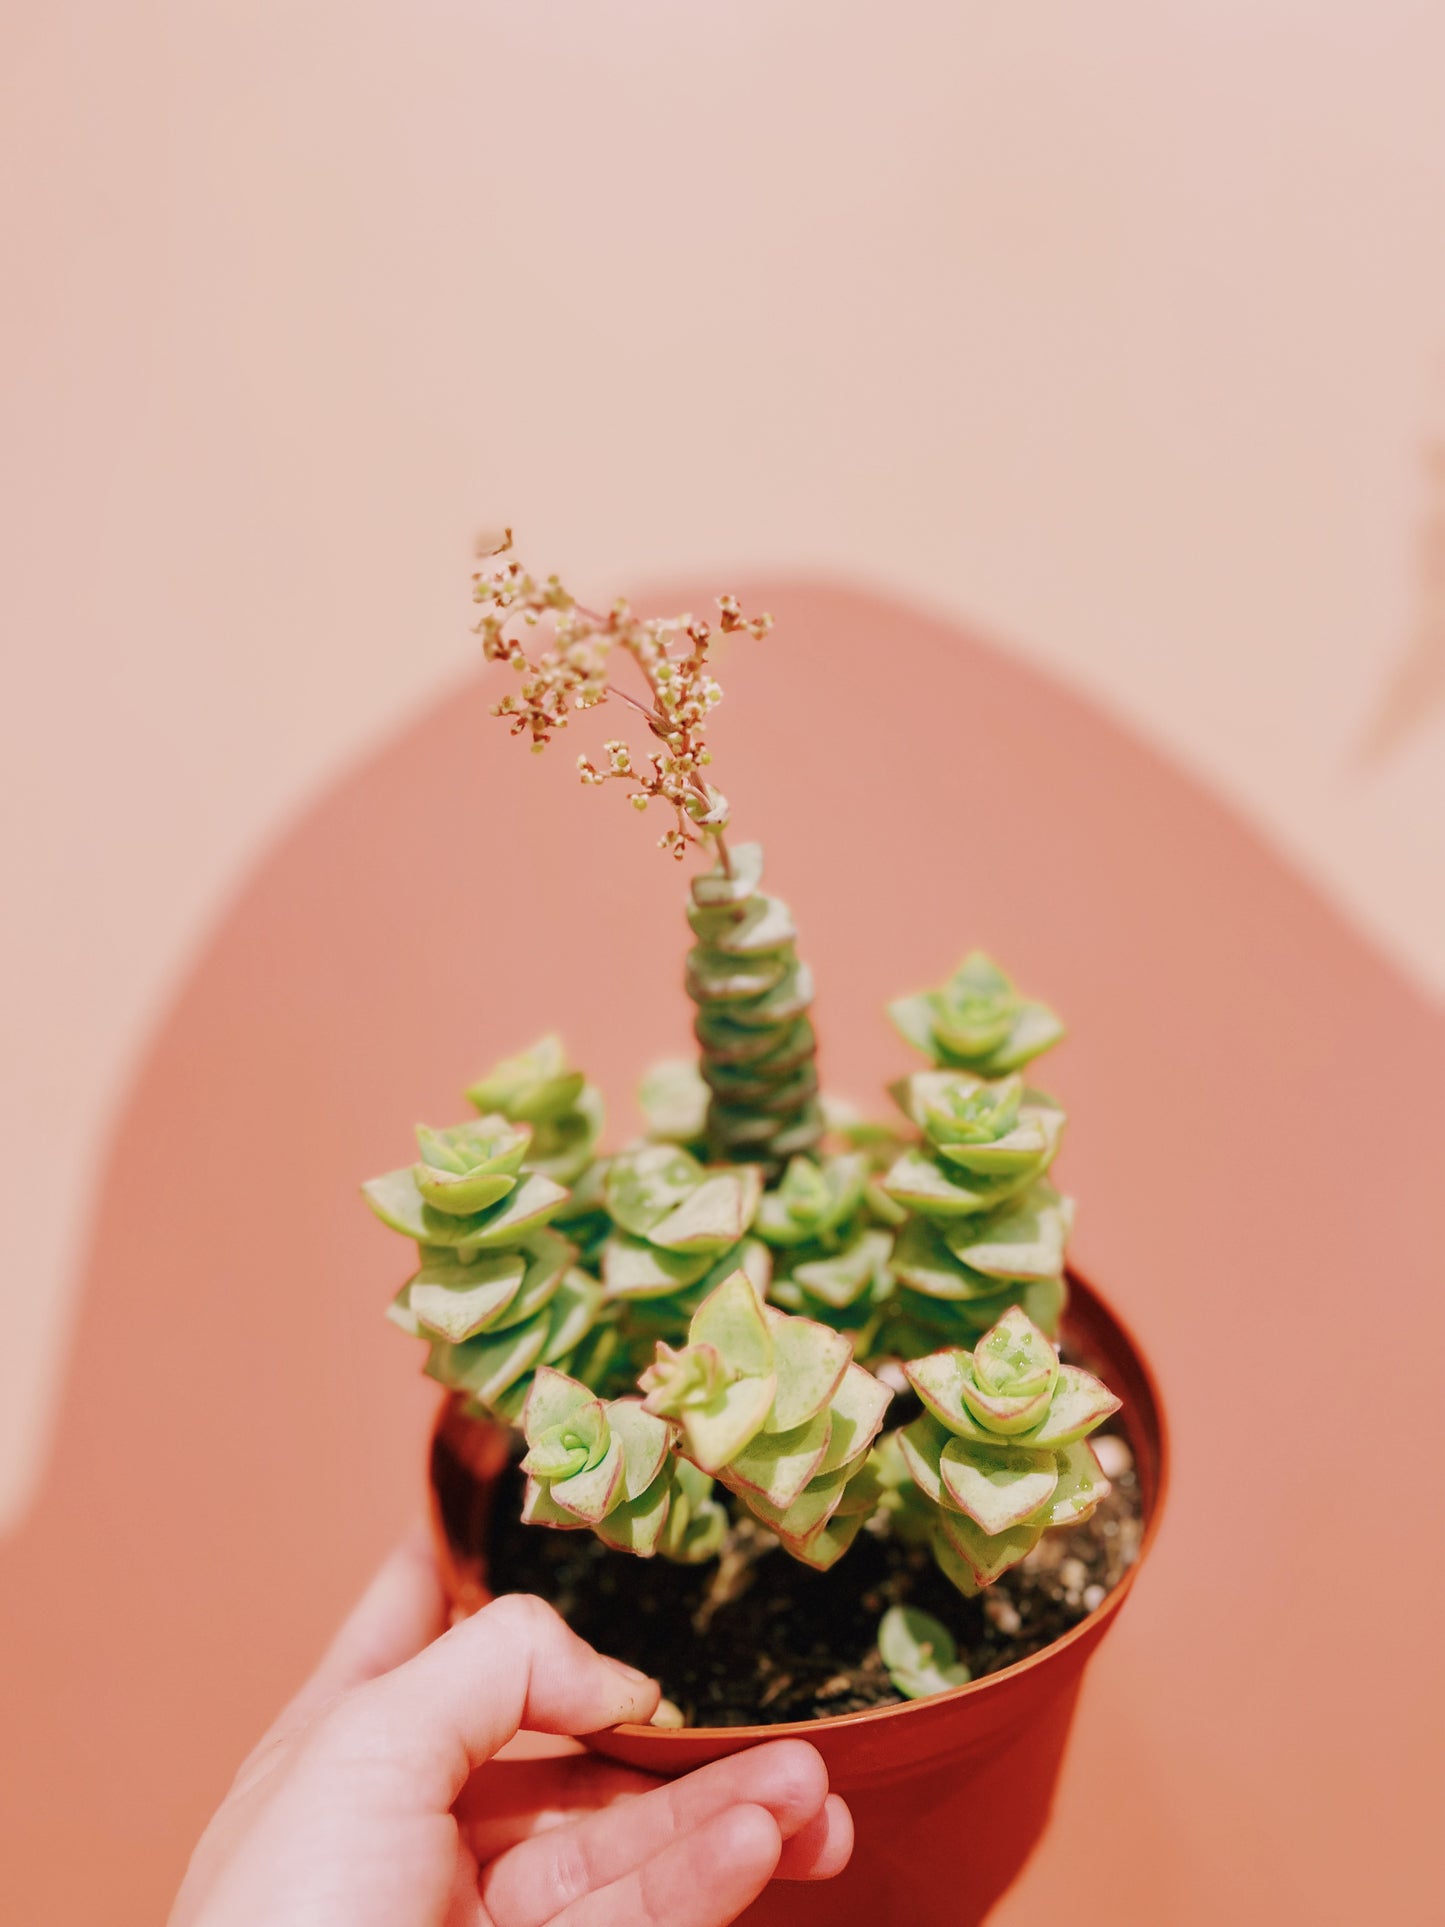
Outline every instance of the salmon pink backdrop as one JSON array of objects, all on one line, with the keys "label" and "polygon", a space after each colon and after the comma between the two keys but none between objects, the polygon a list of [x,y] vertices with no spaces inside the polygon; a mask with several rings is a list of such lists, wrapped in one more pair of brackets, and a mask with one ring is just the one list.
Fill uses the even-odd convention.
[{"label": "salmon pink backdrop", "polygon": [[[996,1918],[1010,1927],[1435,1920],[1441,1686],[1436,1392],[1443,1341],[1437,1197],[1445,1129],[1445,1022],[1230,812],[1079,699],[953,627],[859,592],[775,579],[737,588],[778,615],[774,639],[729,646],[716,742],[740,834],[760,833],[817,971],[826,1079],[870,1103],[908,1058],[880,1015],[888,995],[936,978],[972,943],[991,947],[1072,1022],[1051,1076],[1073,1113],[1063,1176],[1082,1201],[1076,1253],[1140,1335],[1163,1382],[1176,1448],[1171,1510],[1155,1555],[1087,1684],[1052,1835]],[[569,747],[532,761],[487,720],[485,680],[441,703],[304,813],[256,867],[151,1041],[101,1168],[73,1171],[72,1208],[95,1208],[57,1435],[34,1506],[0,1551],[0,1914],[31,1927],[154,1927],[227,1775],[420,1498],[432,1390],[382,1313],[401,1261],[356,1197],[356,1180],[401,1156],[412,1120],[455,1113],[462,1085],[494,1056],[556,1025],[607,1092],[622,1130],[639,1067],[684,1042],[682,879],[616,797],[577,790]],[[710,586],[696,580],[658,601],[702,605]]]}]

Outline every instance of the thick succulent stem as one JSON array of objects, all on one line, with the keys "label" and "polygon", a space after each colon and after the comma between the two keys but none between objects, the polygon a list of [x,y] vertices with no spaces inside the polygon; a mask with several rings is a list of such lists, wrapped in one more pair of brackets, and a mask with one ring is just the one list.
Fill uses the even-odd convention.
[{"label": "thick succulent stem", "polygon": [[695,1032],[700,1048],[700,1069],[711,1093],[707,1121],[707,1153],[716,1161],[755,1163],[774,1174],[794,1155],[813,1152],[824,1129],[817,1099],[816,1039],[809,1014],[813,990],[810,970],[796,957],[794,921],[785,903],[761,893],[762,851],[758,845],[741,845],[730,851],[730,867],[719,866],[694,879],[688,915],[696,939],[685,968],[687,989],[697,1007]]}]

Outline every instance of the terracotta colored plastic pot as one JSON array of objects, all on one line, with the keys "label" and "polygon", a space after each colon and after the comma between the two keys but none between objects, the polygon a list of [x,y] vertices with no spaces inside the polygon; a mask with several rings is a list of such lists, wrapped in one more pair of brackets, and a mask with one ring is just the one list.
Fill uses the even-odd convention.
[{"label": "terracotta colored plastic pot", "polygon": [[[1092,1288],[1073,1273],[1065,1334],[1075,1354],[1125,1399],[1121,1420],[1135,1458],[1146,1524],[1138,1562],[1099,1606],[1067,1634],[1020,1663],[933,1698],[832,1718],[767,1726],[664,1730],[625,1725],[587,1738],[594,1751],[665,1778],[766,1740],[801,1736],[817,1747],[854,1815],[857,1839],[851,1866],[834,1882],[775,1885],[741,1918],[752,1927],[811,1927],[816,1923],[911,1927],[937,1922],[959,1927],[980,1921],[1020,1871],[1046,1824],[1084,1666],[1122,1606],[1158,1528],[1167,1480],[1167,1438],[1158,1392],[1136,1343]],[[447,1583],[456,1605],[471,1611],[490,1598],[484,1561],[493,1485],[509,1451],[505,1432],[465,1419],[449,1399],[439,1418],[432,1449],[433,1514]]]}]

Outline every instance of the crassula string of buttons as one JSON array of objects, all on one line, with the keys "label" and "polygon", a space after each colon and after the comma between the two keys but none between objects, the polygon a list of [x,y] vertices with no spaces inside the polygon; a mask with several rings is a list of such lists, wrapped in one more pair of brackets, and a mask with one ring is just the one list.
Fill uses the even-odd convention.
[{"label": "crassula string of buttons", "polygon": [[[643,1135],[606,1150],[601,1098],[552,1036],[499,1064],[466,1091],[475,1116],[441,1128],[417,1127],[415,1160],[364,1187],[375,1214],[417,1246],[416,1264],[390,1308],[395,1323],[426,1346],[425,1368],[477,1419],[514,1429],[528,1525],[590,1532],[620,1554],[696,1564],[764,1543],[845,1585],[848,1552],[866,1532],[926,1545],[948,1581],[970,1597],[1027,1556],[1047,1530],[1083,1520],[1110,1490],[1088,1438],[1120,1405],[1107,1386],[1058,1354],[1072,1206],[1051,1181],[1066,1115],[1033,1080],[1034,1064],[1063,1034],[1058,1018],[980,951],[967,955],[944,984],[897,1001],[889,1014],[924,1062],[892,1086],[893,1115],[867,1122],[820,1092],[812,980],[787,903],[763,890],[762,848],[729,842],[730,804],[711,781],[707,724],[722,695],[712,669],[713,626],[690,616],[644,620],[622,601],[599,613],[510,559],[510,537],[475,580],[484,655],[517,677],[493,711],[540,751],[581,712],[615,702],[647,733],[645,749],[617,739],[577,764],[588,787],[621,786],[638,810],[664,813],[663,850],[706,859],[691,883],[683,982],[694,1007],[695,1061],[656,1067],[642,1083]],[[879,1647],[900,1692],[921,1697],[967,1679],[948,1631],[925,1614],[894,1609]],[[761,641],[771,625],[722,598],[720,630]],[[639,680],[631,694],[610,679],[626,660]]]}]

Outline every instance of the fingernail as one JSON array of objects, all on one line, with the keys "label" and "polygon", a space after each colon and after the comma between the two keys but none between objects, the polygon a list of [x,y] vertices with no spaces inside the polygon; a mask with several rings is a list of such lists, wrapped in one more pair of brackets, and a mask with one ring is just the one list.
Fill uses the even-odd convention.
[{"label": "fingernail", "polygon": [[603,1655],[607,1665],[617,1673],[632,1683],[650,1685],[654,1683],[650,1675],[632,1667],[611,1656]]}]

